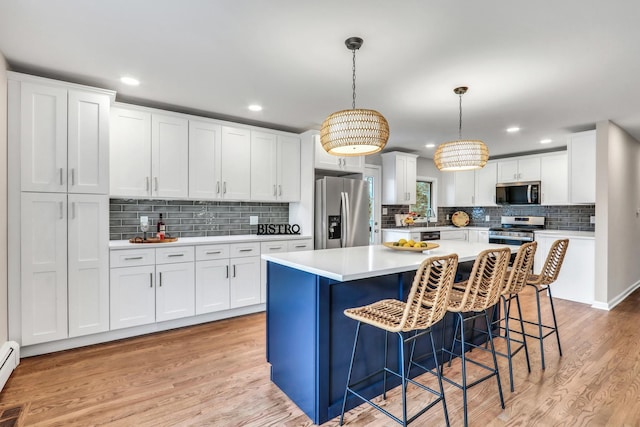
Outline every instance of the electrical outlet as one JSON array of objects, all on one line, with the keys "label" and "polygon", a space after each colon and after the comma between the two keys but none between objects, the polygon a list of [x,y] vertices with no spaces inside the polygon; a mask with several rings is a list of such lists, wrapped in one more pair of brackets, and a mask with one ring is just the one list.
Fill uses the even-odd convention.
[{"label": "electrical outlet", "polygon": [[590,216],[590,224],[595,224],[596,220],[595,222],[595,216]]},{"label": "electrical outlet", "polygon": [[446,220],[449,221],[450,220],[450,216],[448,213],[446,216]]},{"label": "electrical outlet", "polygon": [[488,222],[490,221],[490,215],[486,215],[485,217],[485,221]]},{"label": "electrical outlet", "polygon": [[258,225],[259,217],[257,216],[251,216],[249,217],[250,221],[249,224],[252,225]]},{"label": "electrical outlet", "polygon": [[387,215],[388,213],[388,208],[384,207],[383,209],[382,207],[382,213],[383,215]]}]

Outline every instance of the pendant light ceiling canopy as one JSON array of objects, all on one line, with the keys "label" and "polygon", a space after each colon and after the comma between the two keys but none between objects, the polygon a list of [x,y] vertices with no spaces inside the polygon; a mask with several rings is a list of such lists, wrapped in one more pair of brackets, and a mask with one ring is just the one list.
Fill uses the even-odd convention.
[{"label": "pendant light ceiling canopy", "polygon": [[335,156],[353,156],[373,154],[382,150],[388,141],[389,133],[388,121],[377,111],[368,109],[355,109],[356,93],[355,89],[356,73],[355,58],[356,52],[363,44],[363,39],[356,37],[350,37],[345,42],[347,48],[353,52],[352,97],[352,109],[337,111],[327,117],[322,124],[320,135],[321,144],[325,151]]},{"label": "pendant light ceiling canopy", "polygon": [[437,168],[442,171],[454,171],[478,169],[484,167],[489,157],[489,151],[485,144],[479,140],[463,140],[461,131],[462,129],[462,95],[466,93],[468,89],[467,87],[459,87],[454,89],[454,93],[459,96],[459,139],[441,144],[437,149],[434,156],[434,161]]}]

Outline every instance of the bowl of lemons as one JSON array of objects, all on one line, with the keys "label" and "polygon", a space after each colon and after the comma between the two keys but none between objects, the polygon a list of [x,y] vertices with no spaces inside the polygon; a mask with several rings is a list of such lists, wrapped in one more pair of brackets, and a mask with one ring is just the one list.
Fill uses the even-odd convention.
[{"label": "bowl of lemons", "polygon": [[383,245],[388,248],[395,250],[417,252],[421,252],[439,247],[439,245],[434,243],[429,242],[409,240],[403,239],[399,239],[398,241],[390,242],[384,242]]}]

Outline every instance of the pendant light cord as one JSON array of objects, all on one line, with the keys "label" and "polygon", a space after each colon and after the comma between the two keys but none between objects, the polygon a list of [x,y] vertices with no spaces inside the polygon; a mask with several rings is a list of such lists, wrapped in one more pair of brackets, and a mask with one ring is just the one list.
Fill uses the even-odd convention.
[{"label": "pendant light cord", "polygon": [[356,49],[352,49],[353,54],[353,58],[352,75],[352,109],[355,109],[356,101]]},{"label": "pendant light cord", "polygon": [[459,140],[462,140],[461,132],[462,126],[462,94],[460,94],[459,97]]}]

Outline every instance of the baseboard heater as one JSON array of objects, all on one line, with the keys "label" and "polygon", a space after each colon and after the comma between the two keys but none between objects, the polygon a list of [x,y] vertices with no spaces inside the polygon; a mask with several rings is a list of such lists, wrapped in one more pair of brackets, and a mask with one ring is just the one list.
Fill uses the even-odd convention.
[{"label": "baseboard heater", "polygon": [[19,346],[17,342],[9,341],[3,344],[0,348],[0,391],[2,390],[12,372],[19,365]]}]

